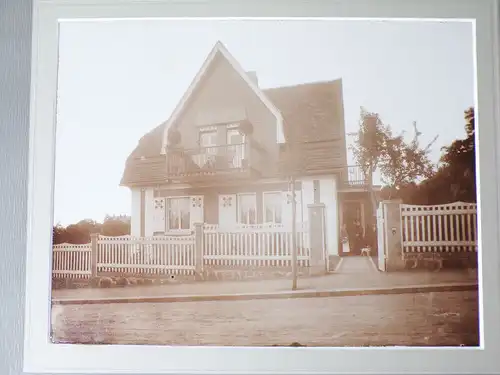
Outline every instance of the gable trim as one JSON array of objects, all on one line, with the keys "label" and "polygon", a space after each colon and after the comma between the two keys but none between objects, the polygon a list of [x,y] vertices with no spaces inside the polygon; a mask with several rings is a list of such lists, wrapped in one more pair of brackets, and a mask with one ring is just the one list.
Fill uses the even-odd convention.
[{"label": "gable trim", "polygon": [[277,121],[277,143],[284,143],[283,116],[276,106],[270,101],[264,93],[246,73],[235,59],[219,40],[207,57],[178,104],[165,124],[163,135],[161,154],[165,154],[167,142],[168,130],[172,125],[178,119],[185,108],[190,98],[191,98],[204,75],[213,62],[216,56],[220,53],[229,63],[232,67],[252,90],[262,102],[270,111],[275,117]]}]

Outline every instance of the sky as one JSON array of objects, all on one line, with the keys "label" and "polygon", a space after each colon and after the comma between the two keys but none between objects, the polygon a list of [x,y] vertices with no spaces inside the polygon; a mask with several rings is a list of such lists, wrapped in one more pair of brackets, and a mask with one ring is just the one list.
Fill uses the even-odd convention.
[{"label": "sky", "polygon": [[464,137],[463,111],[474,104],[474,65],[472,24],[459,22],[296,20],[199,20],[129,20],[62,23],[60,30],[54,223],[66,225],[85,219],[103,220],[106,215],[130,214],[131,196],[128,188],[119,186],[126,159],[144,134],[168,118],[215,43],[220,40],[246,71],[256,71],[261,88],[284,86],[343,78],[346,133],[357,131],[361,106],[380,115],[382,120],[397,132],[405,130],[411,135],[413,121],[417,122],[423,144],[438,136],[430,155],[433,161],[438,162],[441,147],[449,144],[455,139]]}]

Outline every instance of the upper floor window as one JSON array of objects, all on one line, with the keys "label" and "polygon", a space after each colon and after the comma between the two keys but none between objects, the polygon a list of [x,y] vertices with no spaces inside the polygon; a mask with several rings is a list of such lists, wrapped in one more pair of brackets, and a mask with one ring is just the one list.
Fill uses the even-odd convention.
[{"label": "upper floor window", "polygon": [[216,146],[217,144],[217,132],[215,131],[201,131],[200,133],[199,142],[201,147],[205,147]]},{"label": "upper floor window", "polygon": [[244,135],[237,129],[228,129],[226,133],[227,137],[226,141],[228,145],[238,145],[244,143]]},{"label": "upper floor window", "polygon": [[269,223],[280,224],[282,223],[282,205],[283,201],[281,192],[263,192],[264,219],[265,223]]}]

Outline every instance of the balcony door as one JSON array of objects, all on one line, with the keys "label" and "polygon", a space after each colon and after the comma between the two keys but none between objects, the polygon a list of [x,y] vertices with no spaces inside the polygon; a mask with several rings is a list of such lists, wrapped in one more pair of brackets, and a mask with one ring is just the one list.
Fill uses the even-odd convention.
[{"label": "balcony door", "polygon": [[201,131],[200,134],[199,145],[200,143],[200,151],[195,157],[195,163],[200,167],[206,166],[208,164],[213,164],[215,161],[215,157],[217,153],[217,131]]},{"label": "balcony door", "polygon": [[244,144],[245,140],[244,135],[237,129],[227,129],[227,140],[226,140],[228,147],[227,154],[228,152],[230,166],[234,168],[242,168],[242,161],[245,157],[245,148]]}]

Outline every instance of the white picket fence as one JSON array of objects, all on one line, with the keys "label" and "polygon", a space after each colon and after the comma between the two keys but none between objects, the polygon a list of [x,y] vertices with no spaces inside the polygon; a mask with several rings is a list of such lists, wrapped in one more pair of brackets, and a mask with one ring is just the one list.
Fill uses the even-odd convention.
[{"label": "white picket fence", "polygon": [[[97,249],[97,258],[96,271],[98,275],[115,274],[152,275],[192,275],[195,271],[195,234],[190,231],[151,237],[136,237],[128,236],[114,237],[98,236],[96,243]],[[204,266],[227,267],[290,267],[292,259],[292,231],[282,225],[245,225],[229,228],[220,228],[216,225],[204,224],[202,242],[203,250],[203,262]],[[63,244],[54,246],[53,277],[78,278],[89,278],[92,273],[92,243],[82,245]],[[298,266],[308,266],[310,257],[309,232],[307,224],[298,224],[296,242],[298,250]]]},{"label": "white picket fence", "polygon": [[456,202],[450,204],[429,206],[417,205],[401,205],[401,209],[403,248],[403,255],[410,253],[437,253],[468,252],[477,252],[478,239],[477,232],[477,205],[472,203]]},{"label": "white picket fence", "polygon": [[91,277],[91,244],[77,245],[64,243],[66,244],[55,245],[53,248],[53,260],[52,262],[53,276],[59,278],[67,278],[86,279]]},{"label": "white picket fence", "polygon": [[[222,228],[217,225],[204,225],[204,264],[209,266],[226,267],[291,267],[292,257],[292,241],[293,235],[291,229],[282,225],[270,224],[259,224],[255,225],[242,225],[231,228]],[[309,266],[310,255],[309,230],[306,223],[297,225],[296,236],[296,244],[298,251],[297,261],[299,267]]]},{"label": "white picket fence", "polygon": [[158,275],[173,274],[193,274],[195,267],[194,249],[195,243],[194,235],[180,235],[176,236],[134,237],[129,236],[111,237],[99,236],[97,243],[98,247],[97,268],[97,274],[115,273],[122,274]]}]

